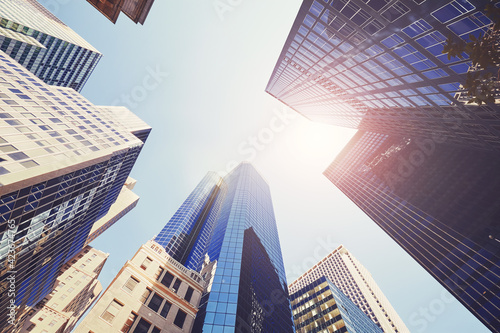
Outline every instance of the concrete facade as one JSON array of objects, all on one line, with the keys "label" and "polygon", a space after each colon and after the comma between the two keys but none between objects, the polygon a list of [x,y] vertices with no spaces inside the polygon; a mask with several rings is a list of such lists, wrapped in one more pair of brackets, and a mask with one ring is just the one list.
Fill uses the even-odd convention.
[{"label": "concrete facade", "polygon": [[88,246],[87,246],[69,262],[64,266],[60,273],[53,291],[34,307],[26,311],[27,317],[24,324],[18,332],[23,333],[29,332],[34,333],[68,333],[72,331],[75,325],[80,318],[95,300],[102,290],[102,286],[97,279],[109,255],[105,253]]},{"label": "concrete facade", "polygon": [[149,241],[140,248],[131,260],[127,261],[105,292],[75,331],[76,333],[121,332],[173,333],[190,332],[205,285],[202,275],[192,270],[187,269],[169,256],[161,246],[153,241]]}]

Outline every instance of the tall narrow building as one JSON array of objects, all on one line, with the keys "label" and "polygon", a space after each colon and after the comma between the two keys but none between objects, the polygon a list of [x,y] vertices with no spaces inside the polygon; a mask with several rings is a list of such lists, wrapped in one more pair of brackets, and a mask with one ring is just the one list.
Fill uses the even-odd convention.
[{"label": "tall narrow building", "polygon": [[28,311],[26,320],[21,320],[25,323],[18,333],[71,333],[73,329],[80,318],[96,299],[102,291],[101,283],[97,279],[109,255],[91,247],[87,246],[72,258],[71,261],[64,265],[58,275],[57,281],[54,290],[35,306]]},{"label": "tall narrow building", "polygon": [[19,316],[25,306],[33,306],[51,292],[61,267],[83,248],[94,223],[106,214],[118,196],[142,148],[151,128],[125,108],[94,106],[73,89],[47,85],[0,50],[0,185],[0,315],[0,332],[11,331],[11,325],[22,326]]},{"label": "tall narrow building", "polygon": [[458,300],[493,332],[498,332],[500,325],[500,228],[500,209],[498,197],[500,190],[500,179],[497,174],[500,169],[500,157],[487,151],[464,149],[431,140],[359,131],[323,174],[327,177],[454,296]]},{"label": "tall narrow building", "polygon": [[[104,305],[97,304],[94,316],[100,316],[107,306],[111,307],[114,316],[122,318],[116,323],[119,328],[130,314],[131,324],[143,317],[143,324],[149,328],[154,326],[153,332],[178,332],[181,327],[187,332],[294,332],[289,297],[276,224],[268,185],[250,163],[242,163],[223,178],[211,172],[206,175],[150,245],[168,259],[162,261],[151,256],[149,261],[143,256],[140,260],[148,274],[156,274],[152,280],[163,289],[175,287],[172,274],[164,274],[171,270],[167,265],[174,265],[177,269],[199,273],[203,281],[200,297],[193,304],[199,308],[195,311],[185,308],[182,323],[186,320],[186,326],[170,326],[174,317],[167,317],[162,321],[160,307],[153,308],[160,311],[160,316],[146,316],[148,312],[141,312],[141,304],[148,304],[145,297],[142,301],[131,301],[127,298],[108,296],[108,291],[103,294]],[[78,332],[87,332],[93,329],[90,318]],[[119,286],[125,282],[127,276],[116,278],[120,280]],[[169,295],[165,290],[160,296],[164,299]],[[142,277],[136,274],[136,281],[144,281]],[[186,277],[177,277],[182,281],[186,281]],[[113,285],[109,290],[119,288]]]},{"label": "tall narrow building", "polygon": [[74,88],[77,92],[81,90],[100,59],[103,55],[80,36],[62,22],[35,0],[0,0],[0,50],[6,53],[46,83],[51,85]]},{"label": "tall narrow building", "polygon": [[277,229],[269,187],[250,163],[242,163],[223,178],[213,173],[208,173],[154,240],[160,244],[177,260],[187,267],[200,271],[207,254],[211,262],[215,261],[216,269],[201,301],[193,332],[247,331],[256,332],[294,332],[286,280]]},{"label": "tall narrow building", "polygon": [[446,40],[450,35],[457,39],[467,39],[469,35],[478,36],[488,31],[492,25],[492,20],[485,15],[485,4],[500,2],[487,0],[421,1],[358,0],[321,1],[317,0],[304,0],[266,88],[267,92],[309,119],[334,125],[359,129],[378,133],[427,137],[435,136],[446,137],[449,142],[476,148],[500,150],[500,115],[498,106],[468,104],[462,87],[471,64],[465,53],[463,58],[453,57],[449,59],[442,51]]},{"label": "tall narrow building", "polygon": [[[304,294],[315,288],[321,283],[324,287],[331,283],[337,288],[328,288],[330,293],[336,294],[341,293],[338,297],[342,304],[344,295],[377,326],[385,333],[409,333],[408,329],[383,293],[378,286],[368,270],[343,246],[341,245],[316,264],[306,272],[289,285],[289,289],[293,299],[298,299],[300,295]],[[360,332],[376,331],[371,328],[368,324],[366,330],[361,329]],[[321,280],[319,284],[314,285],[314,281],[325,278],[328,280]],[[364,320],[360,320],[360,325],[363,325]],[[356,329],[356,323],[354,323],[352,328]],[[332,325],[340,319],[331,322]]]}]

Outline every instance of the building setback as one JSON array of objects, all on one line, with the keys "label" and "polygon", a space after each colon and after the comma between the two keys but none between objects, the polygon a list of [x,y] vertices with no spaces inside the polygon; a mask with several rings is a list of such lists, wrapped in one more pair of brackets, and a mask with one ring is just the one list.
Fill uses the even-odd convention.
[{"label": "building setback", "polygon": [[102,290],[102,286],[97,279],[109,255],[91,247],[87,246],[78,253],[71,261],[64,265],[59,274],[54,290],[35,306],[33,309],[27,310],[28,314],[23,326],[19,332],[24,333],[28,332],[35,333],[67,333],[72,332],[73,328],[80,318],[95,300]]},{"label": "building setback", "polygon": [[323,174],[327,177],[422,266],[473,314],[491,330],[497,333],[500,326],[500,286],[500,208],[498,204],[500,157],[487,151],[460,148],[431,140],[359,131]]},{"label": "building setback", "polygon": [[[342,245],[341,245],[316,264],[306,272],[289,285],[289,289],[292,299],[297,298],[301,294],[313,289],[311,285],[319,279],[325,278],[328,280],[321,280],[321,284],[325,283],[334,285],[338,288],[338,292],[342,293],[342,298],[347,297],[358,308],[363,311],[365,316],[386,333],[409,333],[408,329],[383,293],[378,286],[368,270]],[[294,312],[294,319],[297,323],[296,315]],[[360,332],[365,332],[365,330],[360,330]]]},{"label": "building setback", "polygon": [[100,59],[102,54],[52,14],[35,0],[0,0],[0,50],[6,53],[46,83],[51,85],[74,88],[77,92],[81,90]]},{"label": "building setback", "polygon": [[443,46],[448,36],[465,39],[471,34],[477,37],[489,30],[493,22],[483,13],[488,0],[423,1],[357,0],[325,1],[304,0],[266,88],[267,92],[309,119],[334,125],[387,134],[447,138],[448,142],[483,149],[500,151],[500,116],[498,105],[467,105],[462,87],[471,63],[467,56],[463,59],[442,54]]},{"label": "building setback", "polygon": [[293,324],[284,269],[276,223],[269,188],[267,184],[250,163],[242,163],[223,178],[214,173],[208,173],[154,240],[165,247],[166,251],[182,264],[199,271],[203,268],[207,256],[217,266],[200,303],[200,307],[192,332],[218,332],[222,331],[255,332],[293,332]]},{"label": "building setback", "polygon": [[130,177],[128,177],[119,194],[115,202],[111,206],[107,214],[94,223],[85,244],[87,245],[112,226],[121,218],[136,206],[139,200],[139,196],[132,191],[137,181]]},{"label": "building setback", "polygon": [[291,303],[295,326],[297,333],[336,332],[345,332],[382,333],[382,330],[359,308],[330,281],[325,277],[321,277],[291,295]]},{"label": "building setback", "polygon": [[190,332],[204,288],[205,283],[200,273],[187,269],[166,253],[164,248],[153,241],[149,241],[139,249],[131,260],[127,261],[123,267],[91,310],[76,329],[74,333],[103,332],[107,331],[118,332],[147,332],[156,333],[165,332],[173,333]]},{"label": "building setback", "polygon": [[[16,320],[9,320],[20,326],[19,316],[26,305],[33,306],[51,292],[61,267],[83,248],[94,222],[105,215],[118,196],[142,148],[151,128],[125,108],[117,107],[96,107],[73,89],[62,87],[49,86],[4,53],[0,51],[0,184],[0,287],[0,330],[12,330],[6,314],[17,316]],[[6,290],[15,285],[15,297],[9,297]],[[11,311],[7,307],[12,301],[17,307]]]}]

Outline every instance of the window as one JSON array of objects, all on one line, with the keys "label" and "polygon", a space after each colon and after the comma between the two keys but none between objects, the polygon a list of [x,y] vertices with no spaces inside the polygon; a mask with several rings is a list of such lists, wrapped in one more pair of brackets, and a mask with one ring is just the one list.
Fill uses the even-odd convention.
[{"label": "window", "polygon": [[442,23],[446,23],[456,17],[473,10],[475,8],[469,1],[465,0],[457,0],[459,1],[454,1],[450,3],[431,13],[436,19]]},{"label": "window", "polygon": [[176,292],[178,291],[180,286],[182,282],[180,279],[176,279],[176,281],[175,281],[173,286],[172,289]]},{"label": "window", "polygon": [[134,333],[146,333],[148,332],[150,327],[151,327],[151,323],[147,322],[144,318],[141,318],[139,322],[133,332]]},{"label": "window", "polygon": [[52,320],[49,325],[50,326],[52,327],[53,326],[58,322],[54,320]]},{"label": "window", "polygon": [[161,276],[163,274],[164,270],[162,267],[159,267],[159,268],[155,276],[155,279],[158,280]]},{"label": "window", "polygon": [[177,326],[181,328],[183,327],[186,316],[186,313],[179,309],[175,318],[174,323]]},{"label": "window", "polygon": [[161,316],[165,318],[166,318],[171,307],[171,303],[170,303],[167,301],[165,301],[164,305],[160,313]]},{"label": "window", "polygon": [[125,322],[124,325],[121,330],[122,333],[128,333],[131,327],[135,321],[138,315],[132,312],[131,312],[128,318]]},{"label": "window", "polygon": [[113,320],[119,312],[123,306],[122,304],[115,300],[113,300],[101,316],[101,318],[108,322],[108,323],[112,323]]},{"label": "window", "polygon": [[161,331],[161,329],[155,326],[152,331],[152,333],[160,333]]},{"label": "window", "polygon": [[22,152],[18,152],[14,153],[11,153],[7,155],[12,158],[14,160],[21,160],[27,158],[28,158],[28,156]]},{"label": "window", "polygon": [[142,302],[140,303],[145,303],[152,291],[151,289],[147,288],[146,288],[142,295],[140,301]]},{"label": "window", "polygon": [[20,163],[23,167],[28,168],[34,167],[40,164],[38,164],[38,163],[32,160],[27,160],[29,161],[20,162]]},{"label": "window", "polygon": [[164,299],[162,297],[155,293],[151,298],[148,304],[148,307],[152,310],[156,312],[158,311]]},{"label": "window", "polygon": [[184,298],[187,302],[190,302],[191,299],[193,294],[194,289],[192,287],[188,287],[187,291]]},{"label": "window", "polygon": [[5,145],[0,147],[0,151],[5,153],[10,152],[12,152],[18,150],[12,145]]},{"label": "window", "polygon": [[148,266],[149,266],[152,261],[153,260],[148,257],[147,256],[143,262],[140,267],[145,270],[146,270]]},{"label": "window", "polygon": [[174,277],[171,273],[167,272],[166,272],[162,280],[160,282],[168,288],[169,288],[174,278]]},{"label": "window", "polygon": [[140,281],[134,278],[135,277],[130,277],[126,282],[122,288],[123,289],[130,293],[134,290],[135,287]]}]

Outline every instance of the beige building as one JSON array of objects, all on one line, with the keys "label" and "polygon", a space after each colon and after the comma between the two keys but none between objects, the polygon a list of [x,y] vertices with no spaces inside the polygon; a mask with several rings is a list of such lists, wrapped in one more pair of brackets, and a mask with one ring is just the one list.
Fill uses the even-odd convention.
[{"label": "beige building", "polygon": [[139,196],[132,191],[137,181],[130,177],[128,177],[120,192],[120,193],[116,200],[111,206],[107,214],[95,222],[87,239],[85,245],[89,244],[91,242],[115,223],[132,209],[136,206],[139,200]]},{"label": "beige building", "polygon": [[386,333],[409,333],[408,329],[388,300],[378,286],[368,270],[342,245],[341,245],[316,264],[301,276],[289,285],[289,293],[292,295],[322,277],[326,277],[376,324]]},{"label": "beige building", "polygon": [[168,255],[160,245],[153,241],[149,241],[140,248],[131,260],[127,261],[115,278],[88,314],[76,329],[76,333],[126,332],[165,333],[190,332],[196,315],[198,306],[206,283],[198,272],[187,269]]},{"label": "beige building", "polygon": [[26,309],[25,314],[27,317],[24,324],[18,332],[45,333],[68,333],[72,331],[75,325],[83,314],[90,306],[101,292],[103,288],[97,279],[109,255],[86,245],[71,261],[64,265],[58,277],[53,291],[32,309]]}]

